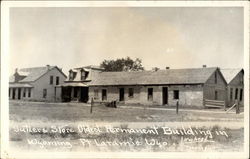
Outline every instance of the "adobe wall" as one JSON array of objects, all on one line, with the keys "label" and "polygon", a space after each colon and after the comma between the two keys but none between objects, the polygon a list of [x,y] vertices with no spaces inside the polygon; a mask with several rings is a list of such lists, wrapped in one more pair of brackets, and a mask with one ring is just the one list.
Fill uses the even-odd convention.
[{"label": "adobe wall", "polygon": [[[203,106],[203,89],[201,85],[197,86],[198,85],[190,85],[188,86],[181,85],[177,86],[126,86],[122,86],[94,87],[90,87],[89,90],[89,99],[94,98],[94,90],[98,90],[98,98],[93,100],[97,102],[101,102],[101,90],[106,88],[107,92],[107,101],[112,101],[114,100],[119,101],[119,88],[124,88],[125,92],[124,97],[125,101],[120,103],[128,104],[132,104],[153,105],[163,105],[163,97],[162,93],[163,87],[168,87],[168,105],[175,106],[177,101],[173,97],[173,91],[175,90],[179,90],[179,105],[192,106]],[[148,100],[148,88],[153,88],[153,98],[152,100]],[[128,94],[129,88],[134,88],[134,97],[129,97]]]},{"label": "adobe wall", "polygon": [[176,105],[177,101],[178,100],[174,99],[174,90],[179,90],[179,105],[182,106],[190,106],[199,107],[203,107],[203,89],[202,85],[171,85],[173,86],[169,86],[168,89],[169,94],[168,95],[168,101],[169,105],[174,106]]},{"label": "adobe wall", "polygon": [[[102,89],[106,89],[107,91],[107,101],[115,101],[113,100],[119,101],[119,88],[124,88],[124,99],[125,103],[129,103],[138,104],[140,99],[140,87],[138,86],[130,86],[122,87],[108,86],[104,87],[104,86],[102,87],[89,87],[89,100],[91,100],[91,98],[94,98],[94,101],[98,102],[102,102]],[[128,94],[129,87],[130,88],[134,88],[134,95],[133,97],[129,97]],[[96,99],[94,95],[94,90],[98,90],[98,96]]]}]

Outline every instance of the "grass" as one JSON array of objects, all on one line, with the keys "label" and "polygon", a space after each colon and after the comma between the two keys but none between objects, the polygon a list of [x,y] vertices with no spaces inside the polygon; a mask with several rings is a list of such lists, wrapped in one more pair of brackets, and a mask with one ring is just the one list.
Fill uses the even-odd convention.
[{"label": "grass", "polygon": [[90,113],[90,107],[86,106],[86,104],[79,104],[63,103],[65,104],[53,103],[48,104],[40,103],[33,103],[25,102],[20,103],[14,102],[10,102],[10,120],[19,122],[29,120],[52,121],[77,121],[96,122],[100,122],[104,121],[109,122],[168,122],[175,121],[179,122],[196,121],[243,121],[243,114],[227,114],[222,109],[220,114],[209,111],[205,112],[189,111],[185,111],[180,109],[178,115],[177,115],[175,110],[157,110],[134,108],[110,108],[102,106],[97,106],[93,107],[93,111],[94,112]]}]

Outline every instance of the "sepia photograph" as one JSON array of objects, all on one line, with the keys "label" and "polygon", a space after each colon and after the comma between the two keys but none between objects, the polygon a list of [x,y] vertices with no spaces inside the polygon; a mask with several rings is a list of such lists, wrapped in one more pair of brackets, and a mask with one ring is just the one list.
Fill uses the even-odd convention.
[{"label": "sepia photograph", "polygon": [[88,2],[52,2],[29,2],[25,1],[13,2],[4,2],[1,6],[1,148],[1,158],[112,158],[249,158],[249,7],[249,2],[219,2],[214,1],[200,2],[133,1],[102,2],[98,1]]}]

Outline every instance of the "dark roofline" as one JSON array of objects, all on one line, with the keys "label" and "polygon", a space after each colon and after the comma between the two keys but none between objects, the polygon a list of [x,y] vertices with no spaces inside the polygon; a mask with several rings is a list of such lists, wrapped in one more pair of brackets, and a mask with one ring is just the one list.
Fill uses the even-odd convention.
[{"label": "dark roofline", "polygon": [[90,66],[77,67],[72,69],[85,69],[83,68],[88,69],[100,70],[104,70],[105,69],[98,66],[88,65]]},{"label": "dark roofline", "polygon": [[198,69],[196,70],[201,69],[218,69],[218,67],[206,67],[204,68],[200,67],[200,68],[198,67],[196,68],[176,68],[164,69],[160,69],[156,71],[152,70],[145,70],[131,71],[104,71],[100,73],[120,73],[124,72],[129,73],[146,72],[158,72],[162,71],[177,70],[191,70]]},{"label": "dark roofline", "polygon": [[113,85],[115,84],[111,85],[89,85],[89,87],[93,87],[97,86],[100,87],[115,86],[162,86],[177,85],[204,85],[204,83],[177,83],[175,84],[121,84]]},{"label": "dark roofline", "polygon": [[91,80],[78,81],[71,81],[67,80],[69,81],[66,80],[63,82],[68,83],[72,83],[70,82],[75,83],[77,83],[90,82]]},{"label": "dark roofline", "polygon": [[53,68],[57,68],[59,72],[61,72],[64,77],[67,78],[67,77],[61,69],[56,66]]}]

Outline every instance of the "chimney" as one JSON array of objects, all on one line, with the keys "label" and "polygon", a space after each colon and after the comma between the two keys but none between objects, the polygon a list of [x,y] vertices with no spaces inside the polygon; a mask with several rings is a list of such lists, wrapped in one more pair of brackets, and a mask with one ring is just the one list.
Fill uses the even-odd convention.
[{"label": "chimney", "polygon": [[206,65],[202,65],[203,69],[204,68],[208,67]]},{"label": "chimney", "polygon": [[170,69],[170,67],[166,67],[166,70]]},{"label": "chimney", "polygon": [[50,69],[50,65],[47,64],[46,66],[48,70]]},{"label": "chimney", "polygon": [[18,68],[16,68],[15,71],[14,78],[14,82],[18,82],[19,75],[18,72]]}]

